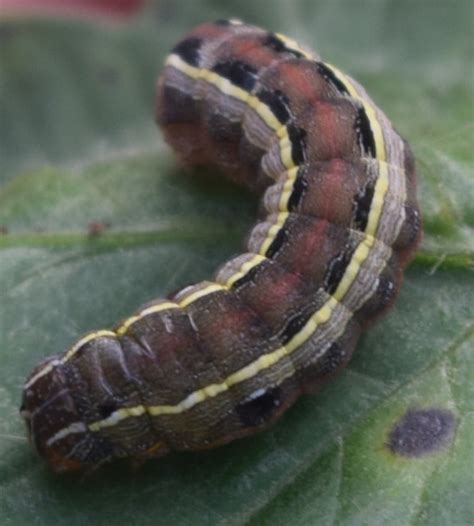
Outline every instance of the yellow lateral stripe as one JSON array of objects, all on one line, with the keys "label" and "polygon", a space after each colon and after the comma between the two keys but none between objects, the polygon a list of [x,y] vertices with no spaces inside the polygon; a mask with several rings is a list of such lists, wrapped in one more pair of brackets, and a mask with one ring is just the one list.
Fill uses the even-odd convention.
[{"label": "yellow lateral stripe", "polygon": [[281,124],[269,107],[261,101],[255,96],[250,93],[246,103],[255,111],[266,124],[270,128],[276,132],[278,136],[283,136],[287,134],[286,126]]},{"label": "yellow lateral stripe", "polygon": [[139,320],[145,316],[165,310],[179,308],[178,304],[171,302],[164,302],[159,304],[151,306],[141,311],[136,315],[132,316],[124,321],[115,331],[118,336],[123,336],[132,325]]},{"label": "yellow lateral stripe", "polygon": [[69,361],[77,352],[81,347],[93,340],[102,337],[116,338],[119,336],[124,336],[130,327],[145,316],[165,310],[172,309],[183,308],[200,298],[210,293],[222,290],[228,290],[232,285],[236,281],[242,277],[252,268],[267,259],[257,254],[252,259],[243,264],[239,271],[229,277],[225,285],[221,285],[214,283],[190,295],[182,300],[179,304],[172,302],[166,302],[148,307],[127,319],[115,331],[105,330],[101,330],[90,333],[81,339],[66,353],[62,359],[51,361],[25,384],[24,389],[28,389],[40,378],[50,373],[56,367]]},{"label": "yellow lateral stripe", "polygon": [[110,427],[115,425],[122,420],[132,416],[140,416],[146,413],[155,416],[166,414],[178,414],[191,408],[209,398],[214,397],[235,385],[253,377],[261,371],[275,364],[288,354],[285,347],[281,347],[269,354],[263,355],[253,362],[230,376],[224,382],[217,384],[212,384],[192,393],[176,405],[145,406],[141,405],[129,408],[123,408],[116,411],[109,417],[103,420],[97,421],[89,425],[90,431],[98,431],[103,428]]},{"label": "yellow lateral stripe", "polygon": [[379,176],[376,182],[364,239],[358,246],[354,253],[348,266],[336,290],[333,295],[336,300],[341,301],[353,283],[362,264],[368,257],[375,242],[375,236],[383,208],[384,200],[385,195],[388,189],[388,173],[386,163],[379,163]]},{"label": "yellow lateral stripe", "polygon": [[269,229],[266,237],[260,247],[259,254],[263,256],[265,255],[268,249],[278,233],[280,231],[289,215],[289,212],[278,212],[277,218],[275,222]]},{"label": "yellow lateral stripe", "polygon": [[353,255],[349,264],[346,269],[342,278],[333,294],[334,300],[341,302],[343,298],[346,294],[357,276],[361,266],[367,258],[374,243],[374,238],[371,236],[366,236],[362,242],[358,246]]},{"label": "yellow lateral stripe", "polygon": [[194,67],[182,60],[179,56],[175,54],[170,54],[167,58],[165,62],[165,66],[171,66],[186,74],[188,76],[194,79],[198,79],[201,75],[201,69]]},{"label": "yellow lateral stripe", "polygon": [[203,68],[198,68],[190,65],[184,61],[177,55],[170,55],[166,61],[165,65],[170,65],[193,79],[203,79],[207,82],[217,87],[220,91],[245,103],[251,107],[267,125],[270,128],[282,136],[287,135],[286,126],[282,125],[270,108],[256,97],[249,92],[232,84],[229,80],[210,70]]},{"label": "yellow lateral stripe", "polygon": [[73,434],[84,433],[87,431],[87,426],[81,421],[77,421],[79,422],[74,422],[66,427],[61,429],[50,438],[46,442],[47,446],[52,446],[56,442],[64,438],[69,435]]},{"label": "yellow lateral stripe", "polygon": [[207,295],[214,292],[225,290],[227,290],[227,287],[216,283],[213,283],[208,286],[193,293],[188,296],[186,296],[183,300],[179,302],[179,307],[183,308],[187,306],[198,299]]},{"label": "yellow lateral stripe", "polygon": [[280,196],[279,205],[279,209],[281,212],[288,211],[288,202],[291,195],[293,191],[293,187],[296,179],[299,167],[296,166],[287,171],[287,177],[283,185],[282,191]]},{"label": "yellow lateral stripe", "polygon": [[57,366],[65,363],[72,358],[82,346],[88,343],[92,340],[101,337],[109,337],[116,338],[115,332],[107,330],[102,330],[90,333],[81,339],[70,349],[69,349],[61,359],[53,359],[46,365],[25,384],[24,389],[30,388],[37,380],[51,372]]},{"label": "yellow lateral stripe", "polygon": [[294,40],[280,33],[275,33],[278,39],[284,44],[287,49],[299,52],[307,59],[314,60],[314,56],[308,51],[304,49]]},{"label": "yellow lateral stripe", "polygon": [[320,325],[329,321],[333,311],[338,303],[333,297],[330,297],[322,307],[311,316],[299,333],[296,333],[294,337],[285,345],[289,353],[292,353],[308,340]]},{"label": "yellow lateral stripe", "polygon": [[310,338],[320,324],[325,323],[331,318],[332,313],[338,302],[332,296],[308,321],[299,333],[294,336],[286,346],[282,346],[270,353],[262,355],[253,362],[227,377],[223,382],[206,386],[192,393],[176,405],[168,405],[146,406],[141,405],[129,408],[121,408],[105,419],[89,424],[89,430],[95,431],[116,425],[122,420],[134,416],[140,416],[146,413],[152,416],[168,414],[179,414],[210,398],[214,397],[235,385],[254,377],[260,372],[274,365],[297,349]]},{"label": "yellow lateral stripe", "polygon": [[101,330],[90,333],[78,341],[64,356],[61,361],[63,363],[67,362],[81,347],[88,343],[92,340],[102,337],[107,337],[116,338],[116,333],[112,331],[108,330]]},{"label": "yellow lateral stripe", "polygon": [[389,187],[388,166],[385,162],[378,162],[379,170],[379,175],[376,182],[366,229],[367,234],[375,237],[382,212],[386,193],[387,193]]},{"label": "yellow lateral stripe", "polygon": [[30,388],[36,381],[50,372],[58,365],[62,363],[60,360],[51,360],[48,364],[41,369],[25,383],[24,387],[24,391]]},{"label": "yellow lateral stripe", "polygon": [[259,254],[256,254],[253,258],[247,261],[241,266],[240,270],[235,273],[227,279],[225,285],[227,288],[231,288],[233,284],[244,276],[254,267],[261,263],[267,259]]},{"label": "yellow lateral stripe", "polygon": [[246,103],[249,96],[249,92],[231,83],[231,81],[223,77],[216,73],[201,67],[198,71],[200,72],[199,78],[203,79],[207,82],[216,86],[221,92],[225,94],[233,97]]},{"label": "yellow lateral stripe", "polygon": [[288,171],[295,166],[292,157],[292,144],[288,134],[282,137],[279,144],[280,156],[283,164]]},{"label": "yellow lateral stripe", "polygon": [[345,86],[352,97],[361,103],[365,110],[370,123],[370,124],[374,137],[376,149],[376,158],[381,161],[386,161],[386,154],[383,133],[373,105],[366,100],[364,96],[359,94],[356,88],[348,77],[344,73],[334,66],[328,63],[324,63]]},{"label": "yellow lateral stripe", "polygon": [[116,329],[116,334],[119,336],[124,336],[125,334],[131,326],[142,318],[142,313],[129,317]]},{"label": "yellow lateral stripe", "polygon": [[276,131],[275,132],[279,139],[281,139],[286,136],[288,135],[288,131],[286,125],[281,125],[280,128],[276,129]]}]

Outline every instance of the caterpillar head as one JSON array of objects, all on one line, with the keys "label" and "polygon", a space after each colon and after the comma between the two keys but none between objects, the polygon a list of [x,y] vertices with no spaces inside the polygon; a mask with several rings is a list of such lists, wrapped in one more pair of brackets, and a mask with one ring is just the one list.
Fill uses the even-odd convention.
[{"label": "caterpillar head", "polygon": [[53,356],[40,364],[35,368],[25,384],[20,412],[25,421],[29,440],[40,456],[45,459],[53,471],[60,472],[88,469],[106,460],[111,457],[111,447],[104,439],[89,431],[87,424],[79,414],[76,403],[72,396],[65,377],[64,370],[58,357]]}]

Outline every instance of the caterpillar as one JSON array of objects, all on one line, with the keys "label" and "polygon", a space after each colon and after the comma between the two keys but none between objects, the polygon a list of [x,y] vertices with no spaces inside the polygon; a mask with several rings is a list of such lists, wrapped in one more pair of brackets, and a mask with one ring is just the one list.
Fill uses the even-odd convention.
[{"label": "caterpillar", "polygon": [[349,361],[361,332],[392,305],[402,282],[402,271],[413,255],[422,233],[420,212],[416,200],[415,161],[409,146],[357,82],[290,38],[233,20],[201,24],[184,37],[171,51],[158,82],[156,118],[167,141],[186,165],[215,165],[229,178],[262,194],[263,216],[249,234],[245,252],[222,265],[212,280],[187,287],[165,299],[152,301],[110,330],[90,332],[66,352],[46,359],[33,370],[24,387],[21,414],[26,422],[30,441],[55,472],[88,468],[116,458],[129,457],[138,461],[160,457],[168,452],[211,448],[267,428],[303,393],[314,391]]}]

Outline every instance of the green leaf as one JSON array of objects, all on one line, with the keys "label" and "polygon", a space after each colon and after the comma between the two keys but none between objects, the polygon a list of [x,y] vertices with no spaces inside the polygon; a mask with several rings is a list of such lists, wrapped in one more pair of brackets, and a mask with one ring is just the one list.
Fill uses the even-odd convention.
[{"label": "green leaf", "polygon": [[[167,524],[180,525],[473,524],[472,490],[474,423],[474,314],[471,301],[474,287],[473,94],[471,25],[473,10],[469,2],[384,1],[284,1],[204,1],[160,2],[128,25],[112,26],[57,20],[4,20],[1,27],[0,226],[0,292],[0,515],[3,524]],[[349,367],[316,396],[304,397],[268,432],[204,453],[171,455],[133,472],[125,464],[112,465],[85,479],[52,476],[27,445],[18,411],[22,383],[39,359],[67,348],[85,331],[109,326],[145,302],[191,282],[209,277],[215,267],[237,251],[257,212],[257,199],[210,174],[184,175],[153,125],[154,82],[168,48],[186,31],[202,20],[235,16],[288,34],[317,49],[323,56],[360,80],[413,146],[418,162],[420,198],[425,224],[425,238],[393,311],[364,336]],[[424,450],[413,455],[413,442],[422,430]]]}]

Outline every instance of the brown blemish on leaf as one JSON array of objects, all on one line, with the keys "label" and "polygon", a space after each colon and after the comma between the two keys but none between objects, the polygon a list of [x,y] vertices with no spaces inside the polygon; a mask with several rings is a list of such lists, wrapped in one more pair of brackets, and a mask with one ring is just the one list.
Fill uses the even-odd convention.
[{"label": "brown blemish on leaf", "polygon": [[447,444],[453,435],[455,424],[455,418],[453,413],[447,409],[437,408],[430,408],[428,409],[409,409],[395,424],[389,434],[387,446],[391,452],[397,455],[413,458],[423,456],[435,452]]}]

